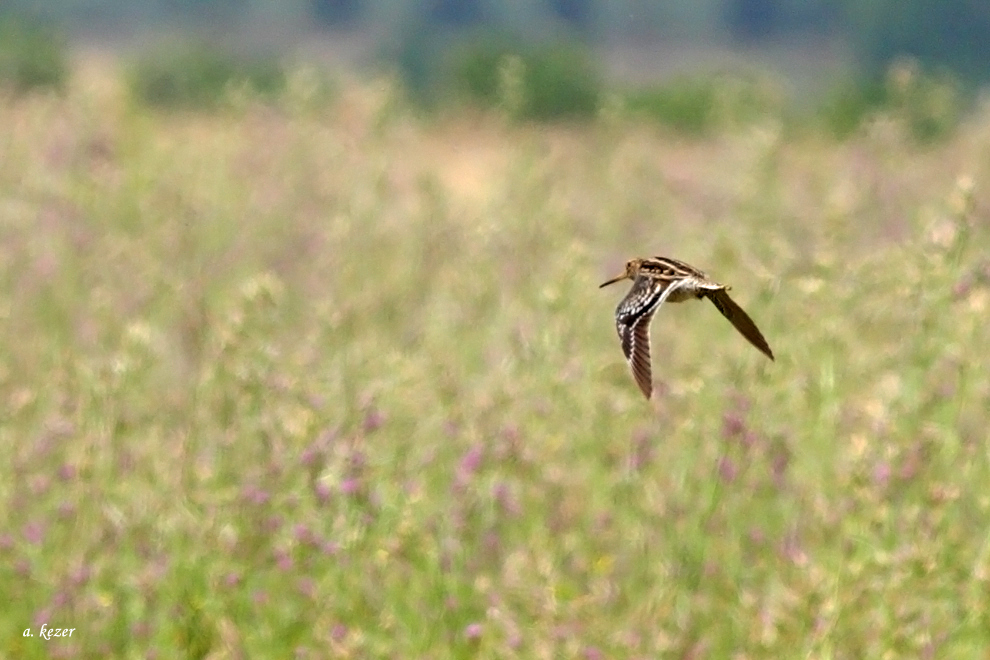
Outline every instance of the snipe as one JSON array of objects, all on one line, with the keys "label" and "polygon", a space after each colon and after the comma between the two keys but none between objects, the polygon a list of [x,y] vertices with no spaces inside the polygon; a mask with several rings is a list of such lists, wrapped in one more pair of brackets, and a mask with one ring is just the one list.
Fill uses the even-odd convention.
[{"label": "snipe", "polygon": [[746,339],[769,358],[774,361],[774,356],[766,340],[750,317],[728,296],[729,287],[711,280],[701,271],[679,260],[660,256],[643,259],[637,258],[627,262],[624,273],[603,283],[600,288],[625,279],[633,279],[633,286],[616,308],[616,326],[623,350],[638,385],[648,399],[652,393],[652,376],[650,350],[650,326],[656,310],[666,301],[681,302],[692,299],[708,298]]}]

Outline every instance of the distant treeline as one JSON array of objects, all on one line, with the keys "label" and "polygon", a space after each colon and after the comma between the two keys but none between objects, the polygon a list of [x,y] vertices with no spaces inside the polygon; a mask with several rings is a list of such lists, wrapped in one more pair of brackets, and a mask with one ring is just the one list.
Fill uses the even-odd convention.
[{"label": "distant treeline", "polygon": [[790,37],[811,38],[820,35],[845,39],[854,49],[866,74],[880,73],[897,56],[911,56],[927,66],[944,68],[971,80],[990,81],[990,2],[979,0],[697,0],[425,0],[145,0],[8,0],[0,5],[0,12],[16,12],[58,22],[70,28],[93,29],[107,24],[169,22],[202,24],[211,20],[227,26],[233,20],[255,21],[274,20],[330,29],[386,28],[408,34],[411,26],[429,35],[438,29],[490,28],[524,36],[569,33],[586,40],[729,38],[749,42]]}]

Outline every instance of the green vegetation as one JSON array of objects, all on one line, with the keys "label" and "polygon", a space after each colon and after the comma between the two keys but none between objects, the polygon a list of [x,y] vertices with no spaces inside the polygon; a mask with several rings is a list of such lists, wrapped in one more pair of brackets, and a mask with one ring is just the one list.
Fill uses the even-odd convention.
[{"label": "green vegetation", "polygon": [[922,71],[915,60],[903,60],[891,66],[884,81],[875,83],[867,79],[845,85],[831,94],[822,105],[820,113],[827,127],[836,137],[845,138],[856,133],[865,123],[880,116],[895,118],[904,125],[915,140],[923,143],[946,138],[952,134],[963,117],[967,102],[958,81],[947,73],[933,74]]},{"label": "green vegetation", "polygon": [[[897,116],[840,144],[819,134],[787,135],[772,123],[677,141],[625,113],[604,113],[600,121],[541,129],[484,116],[423,123],[386,82],[344,88],[326,112],[163,113],[131,105],[110,75],[88,70],[64,98],[33,95],[0,100],[0,325],[0,503],[0,657],[545,658],[975,658],[990,654],[990,323],[989,133],[983,116],[921,150]],[[621,356],[611,314],[623,291],[596,287],[629,257],[654,253],[683,258],[726,283],[764,331],[778,358],[769,363],[706,303],[662,308],[652,330],[658,397],[643,401]],[[41,640],[40,625],[76,629],[72,638]]]},{"label": "green vegetation", "polygon": [[64,86],[68,73],[68,60],[64,41],[54,29],[41,23],[10,17],[0,17],[0,89],[20,93],[41,89],[60,89]]},{"label": "green vegetation", "polygon": [[[274,25],[298,25],[305,30],[324,28],[367,30],[378,40],[400,25],[416,43],[414,49],[403,53],[413,60],[446,32],[461,29],[508,29],[539,38],[560,31],[595,39],[626,40],[647,38],[692,39],[715,44],[730,34],[734,39],[754,45],[786,41],[832,40],[853,47],[856,62],[877,79],[893,60],[906,56],[918,58],[927,67],[944,67],[968,82],[990,83],[986,43],[990,25],[990,15],[982,0],[677,0],[659,3],[642,0],[446,0],[430,2],[419,0],[128,0],[6,0],[0,6],[0,15],[23,14],[40,17],[84,31],[145,30],[178,25],[226,34],[239,27],[270,29]],[[392,43],[394,34],[382,40]]]},{"label": "green vegetation", "polygon": [[450,56],[453,81],[450,83],[460,95],[479,107],[490,109],[502,109],[514,117],[522,119],[545,120],[593,117],[598,109],[603,92],[602,76],[586,48],[575,42],[549,43],[537,46],[527,46],[515,40],[488,37],[467,43]]},{"label": "green vegetation", "polygon": [[395,62],[398,74],[411,98],[420,106],[435,109],[452,100],[484,110],[496,110],[513,119],[528,121],[551,121],[593,118],[599,108],[605,88],[602,72],[593,59],[590,49],[578,41],[561,39],[535,44],[507,33],[491,30],[450,33],[414,26],[401,31],[397,53],[384,53],[386,58]]},{"label": "green vegetation", "polygon": [[755,124],[769,120],[780,121],[784,119],[784,99],[769,81],[727,75],[717,76],[685,76],[659,86],[634,91],[628,94],[627,107],[631,113],[657,122],[679,133],[696,136],[702,136]]},{"label": "green vegetation", "polygon": [[284,91],[286,83],[286,71],[277,59],[271,57],[238,55],[222,47],[200,44],[183,44],[147,53],[131,65],[129,84],[132,96],[141,103],[162,108],[206,109],[218,107],[230,98],[231,93],[240,90],[263,99],[274,99]]}]

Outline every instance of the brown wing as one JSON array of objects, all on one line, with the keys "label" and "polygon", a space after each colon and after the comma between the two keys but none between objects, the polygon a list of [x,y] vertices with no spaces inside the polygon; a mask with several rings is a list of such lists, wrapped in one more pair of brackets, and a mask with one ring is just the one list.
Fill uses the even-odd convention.
[{"label": "brown wing", "polygon": [[708,291],[705,294],[717,308],[749,342],[763,353],[770,359],[774,361],[774,355],[766,340],[754,322],[739,305],[732,300],[724,289]]},{"label": "brown wing", "polygon": [[652,392],[652,381],[650,332],[650,326],[655,312],[671,293],[683,285],[684,281],[664,282],[650,277],[638,276],[635,281],[632,288],[616,309],[616,326],[624,354],[631,368],[634,378],[646,397],[650,399]]},{"label": "brown wing", "polygon": [[650,336],[649,332],[653,314],[648,314],[643,316],[631,326],[624,326],[623,347],[635,381],[648,400],[652,394],[652,374]]}]

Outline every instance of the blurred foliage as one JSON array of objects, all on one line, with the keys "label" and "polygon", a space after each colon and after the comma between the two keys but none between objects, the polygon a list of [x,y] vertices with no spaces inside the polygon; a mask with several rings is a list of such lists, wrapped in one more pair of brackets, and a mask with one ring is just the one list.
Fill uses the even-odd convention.
[{"label": "blurred foliage", "polygon": [[394,43],[381,53],[384,60],[394,63],[399,76],[410,95],[420,102],[430,103],[440,83],[439,69],[444,50],[449,47],[449,37],[445,32],[422,21],[403,23],[395,28],[394,39],[387,40]]},{"label": "blurred foliage", "polygon": [[944,138],[952,134],[960,122],[967,105],[962,86],[956,78],[947,72],[931,73],[924,71],[915,60],[903,59],[893,64],[883,79],[877,82],[870,78],[846,83],[831,94],[822,105],[820,113],[828,130],[836,137],[846,138],[858,131],[865,121],[878,116],[886,116],[901,123],[908,134],[918,141],[925,142]]},{"label": "blurred foliage", "polygon": [[491,0],[255,0],[150,0],[138,3],[121,0],[9,0],[0,6],[0,12],[19,11],[87,28],[110,24],[150,25],[160,22],[228,27],[234,22],[270,24],[271,18],[325,26],[345,27],[359,24],[389,31],[396,25],[422,25],[428,29],[448,27],[512,27],[535,37],[544,34],[546,25],[566,26],[585,37],[605,36],[616,41],[639,37],[670,37],[718,40],[727,33],[738,39],[756,42],[808,35],[837,35],[854,47],[858,61],[873,75],[879,75],[897,56],[915,56],[927,66],[944,66],[968,81],[990,81],[986,44],[990,41],[990,4],[977,0],[725,0],[683,0],[661,3],[638,0],[520,0],[508,3]]},{"label": "blurred foliage", "polygon": [[987,45],[990,41],[990,4],[971,0],[874,0],[870,2],[846,2],[844,6],[845,30],[857,53],[858,59],[868,74],[879,77],[892,61],[900,57],[908,56],[918,59],[924,66],[947,68],[968,81],[983,82],[990,80],[990,60],[987,55]]},{"label": "blurred foliage", "polygon": [[683,76],[665,84],[631,92],[626,97],[626,107],[632,114],[652,120],[687,135],[702,136],[721,129],[750,124],[772,118],[781,119],[785,113],[785,104],[782,95],[769,81],[754,77],[727,75],[708,76]]},{"label": "blurred foliage", "polygon": [[244,90],[265,99],[275,99],[286,87],[286,72],[280,61],[273,57],[239,55],[225,49],[201,44],[187,45],[149,51],[132,64],[128,78],[128,85],[134,98],[147,105],[168,108],[210,108],[220,106],[235,90]]},{"label": "blurred foliage", "polygon": [[856,133],[866,118],[883,106],[885,95],[883,85],[872,81],[845,81],[829,93],[819,109],[819,114],[827,130],[836,137],[842,139],[850,137]]},{"label": "blurred foliage", "polygon": [[720,41],[726,34],[757,45],[796,37],[837,37],[853,46],[857,61],[871,76],[878,77],[897,57],[912,56],[927,66],[947,68],[967,82],[990,81],[986,44],[990,41],[990,4],[973,0],[867,0],[685,0],[663,3],[631,0],[517,0],[509,4],[495,0],[276,0],[153,0],[137,3],[114,0],[11,0],[2,4],[0,12],[25,12],[84,29],[109,25],[147,26],[159,24],[229,28],[233,24],[268,26],[274,17],[286,24],[370,28],[389,34],[405,29],[409,33],[398,40],[400,64],[418,92],[427,88],[422,81],[433,48],[447,39],[441,32],[448,29],[510,29],[526,35],[528,40],[544,38],[549,29],[560,29],[587,39],[603,37],[616,42],[642,37],[652,39],[668,37]]},{"label": "blurred foliage", "polygon": [[40,88],[62,89],[69,75],[68,57],[65,40],[57,30],[43,23],[15,17],[8,17],[0,21],[0,86],[18,93]]},{"label": "blurred foliage", "polygon": [[839,10],[837,0],[725,0],[723,7],[724,20],[733,36],[738,39],[749,40],[778,37],[792,32],[816,33],[828,33],[836,26]]},{"label": "blurred foliage", "polygon": [[601,75],[588,51],[574,43],[545,44],[529,53],[519,55],[522,64],[521,79],[522,94],[521,105],[521,116],[539,119],[553,119],[563,117],[587,117],[595,112],[601,95],[602,81]]},{"label": "blurred foliage", "polygon": [[490,36],[464,44],[452,52],[447,61],[456,93],[479,107],[500,109],[516,119],[551,120],[593,116],[598,108],[604,85],[601,73],[586,48],[570,40],[529,46],[520,40],[501,36]]},{"label": "blurred foliage", "polygon": [[452,99],[486,109],[497,110],[515,119],[545,121],[594,116],[604,88],[603,78],[587,47],[579,41],[562,37],[537,43],[510,32],[498,30],[444,30],[421,23],[401,28],[400,45],[394,57],[402,81],[417,103],[433,106]]}]

